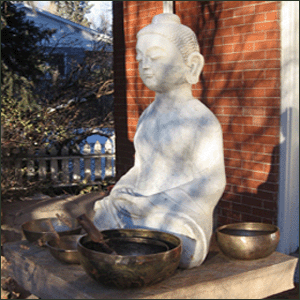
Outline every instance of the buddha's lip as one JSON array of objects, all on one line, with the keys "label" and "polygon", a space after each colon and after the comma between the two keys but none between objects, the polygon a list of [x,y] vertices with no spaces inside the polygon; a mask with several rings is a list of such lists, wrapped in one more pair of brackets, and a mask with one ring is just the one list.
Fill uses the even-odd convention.
[{"label": "buddha's lip", "polygon": [[154,75],[151,73],[144,73],[142,74],[146,77],[152,77]]}]

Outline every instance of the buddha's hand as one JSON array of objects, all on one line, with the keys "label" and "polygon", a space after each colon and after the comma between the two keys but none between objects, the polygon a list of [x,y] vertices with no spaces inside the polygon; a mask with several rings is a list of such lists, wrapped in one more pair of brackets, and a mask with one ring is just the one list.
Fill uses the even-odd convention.
[{"label": "buddha's hand", "polygon": [[143,196],[138,194],[134,194],[132,190],[130,191],[123,190],[116,193],[116,198],[113,199],[114,206],[119,210],[121,210],[129,212],[132,216],[139,217],[143,217],[149,215],[149,214],[154,208],[153,204],[151,200],[151,196]]},{"label": "buddha's hand", "polygon": [[125,195],[129,195],[134,196],[136,195],[133,190],[132,188],[122,187],[121,188],[113,189],[110,195],[112,195],[110,196],[117,199],[123,197]]}]

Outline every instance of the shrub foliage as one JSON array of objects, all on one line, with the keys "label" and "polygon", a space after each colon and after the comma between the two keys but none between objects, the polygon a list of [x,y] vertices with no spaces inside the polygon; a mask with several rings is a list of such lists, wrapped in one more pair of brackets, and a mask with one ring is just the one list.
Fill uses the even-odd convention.
[{"label": "shrub foliage", "polygon": [[[9,190],[17,184],[14,175],[14,170],[9,169],[9,161],[16,150],[25,152],[29,149],[36,151],[42,147],[48,147],[52,146],[61,147],[75,141],[79,142],[91,134],[95,128],[109,127],[113,126],[113,119],[112,115],[113,105],[112,97],[113,87],[112,53],[107,51],[103,45],[95,45],[95,51],[89,53],[80,64],[74,61],[71,67],[71,72],[65,76],[60,75],[57,67],[49,65],[49,51],[45,51],[45,41],[49,41],[54,31],[48,30],[41,30],[32,22],[25,20],[25,13],[17,10],[14,4],[9,1],[2,1],[1,6],[1,118],[1,149],[2,171],[1,181],[2,197]],[[28,187],[36,188],[36,184],[31,182]]]}]

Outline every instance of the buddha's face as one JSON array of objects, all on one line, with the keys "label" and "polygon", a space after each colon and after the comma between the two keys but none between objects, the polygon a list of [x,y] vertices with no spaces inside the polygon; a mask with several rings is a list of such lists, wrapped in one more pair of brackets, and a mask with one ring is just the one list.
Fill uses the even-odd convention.
[{"label": "buddha's face", "polygon": [[162,36],[157,34],[146,34],[139,37],[137,43],[136,48],[137,54],[136,58],[139,63],[139,70],[140,76],[146,86],[153,91],[163,93],[174,89],[187,82],[186,77],[187,67],[180,52],[174,44]]}]

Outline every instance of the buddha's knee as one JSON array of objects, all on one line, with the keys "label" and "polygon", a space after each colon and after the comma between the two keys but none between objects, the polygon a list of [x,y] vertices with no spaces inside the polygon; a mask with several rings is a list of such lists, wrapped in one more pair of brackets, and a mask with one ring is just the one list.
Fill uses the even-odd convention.
[{"label": "buddha's knee", "polygon": [[94,219],[93,220],[96,227],[100,230],[111,229],[116,228],[120,228],[120,225],[118,221],[117,211],[109,204],[109,199],[104,199],[97,202],[99,203],[95,203],[94,209],[95,211]]}]

